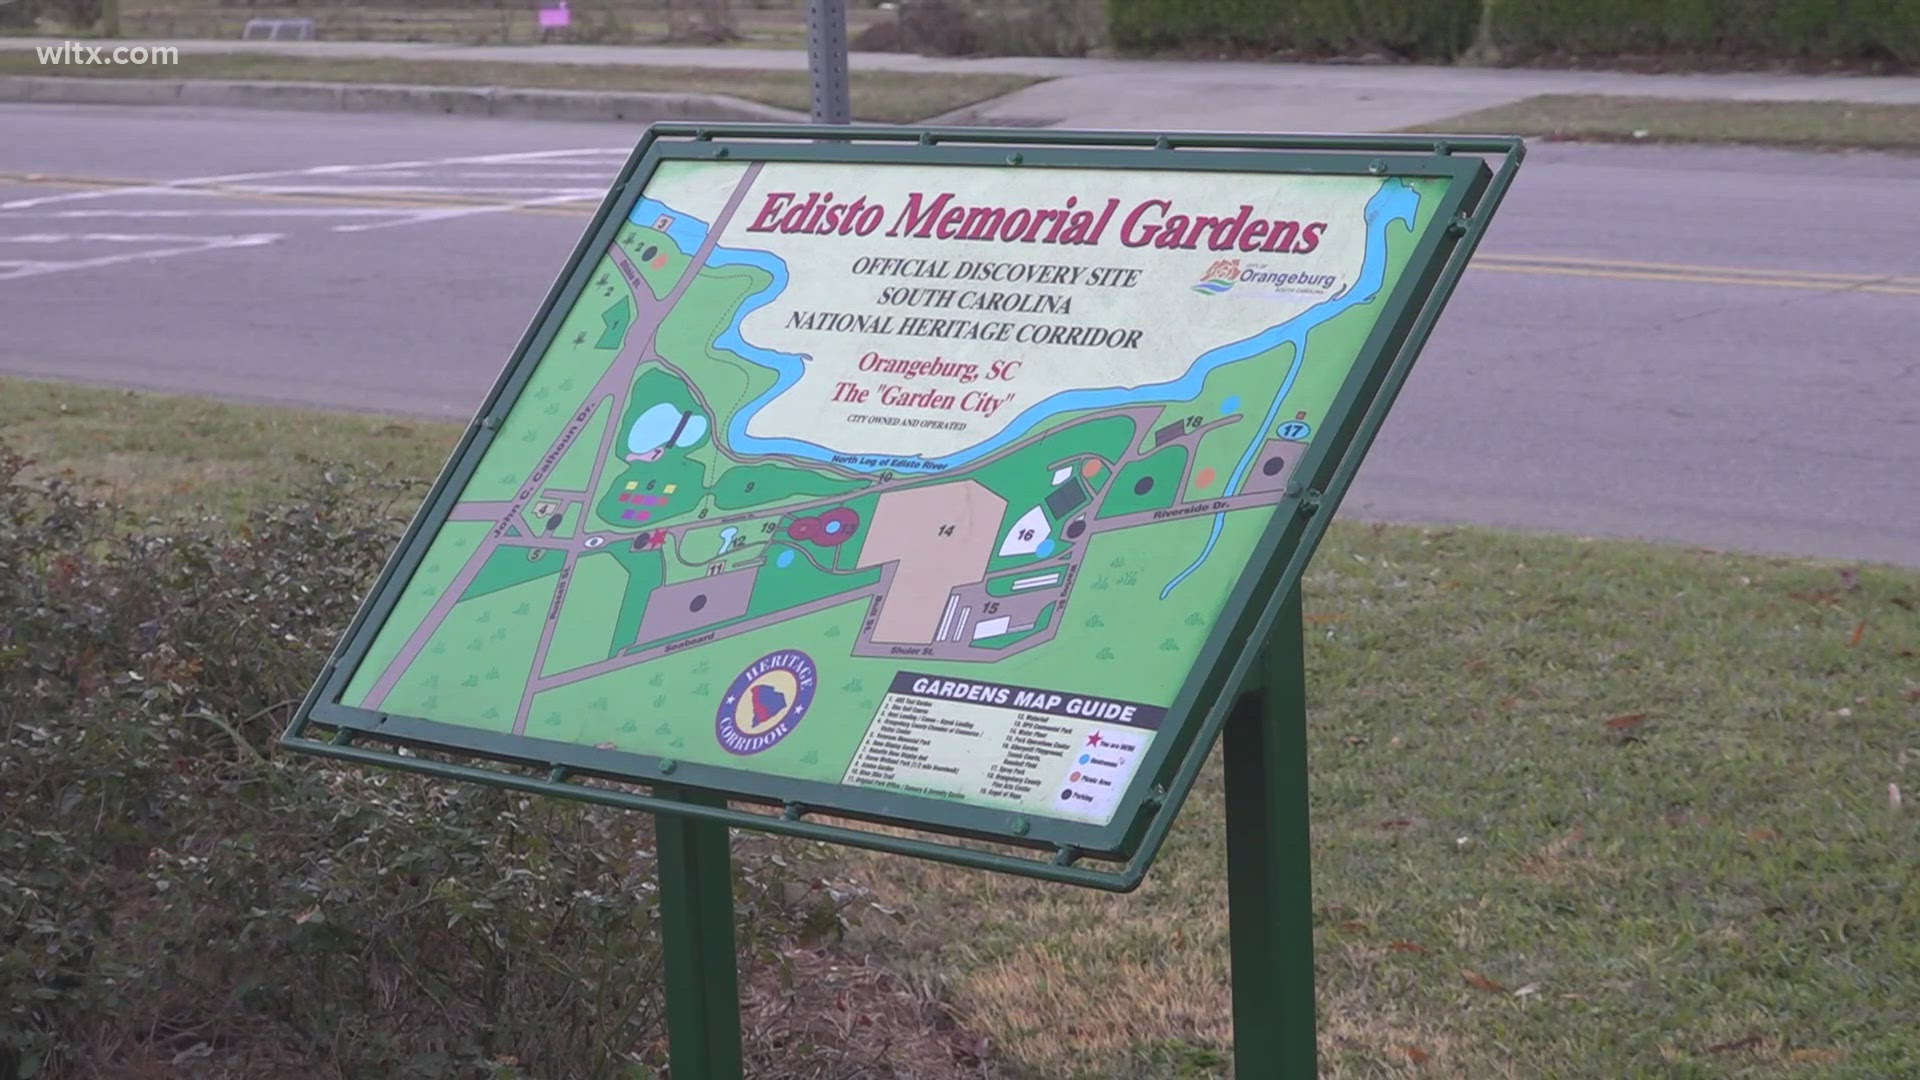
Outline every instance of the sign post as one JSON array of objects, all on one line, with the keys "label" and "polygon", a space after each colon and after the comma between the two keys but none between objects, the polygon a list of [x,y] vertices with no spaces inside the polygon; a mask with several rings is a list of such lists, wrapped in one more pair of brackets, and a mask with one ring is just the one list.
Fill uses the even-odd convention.
[{"label": "sign post", "polygon": [[808,0],[807,12],[809,63],[812,83],[811,120],[818,124],[849,124],[851,120],[846,0]]},{"label": "sign post", "polygon": [[[672,1075],[729,1080],[742,1076],[741,1033],[729,835],[728,826],[661,811],[655,815],[662,943],[668,988],[667,1003]],[[687,801],[708,806],[724,805],[710,795],[687,795]]]},{"label": "sign post", "polygon": [[1227,719],[1224,735],[1225,803],[1235,1069],[1245,1076],[1302,1077],[1317,1076],[1307,771],[1304,642],[1300,589],[1294,585],[1264,646],[1265,687],[1237,699]]},{"label": "sign post", "polygon": [[289,749],[656,814],[674,1075],[731,1080],[741,1067],[727,830],[754,829],[1124,893],[1140,885],[1211,750],[1224,731],[1236,1051],[1242,1075],[1303,1077],[1315,1068],[1301,587],[1306,564],[1520,163],[1518,139],[657,124],[647,131],[285,736]]}]

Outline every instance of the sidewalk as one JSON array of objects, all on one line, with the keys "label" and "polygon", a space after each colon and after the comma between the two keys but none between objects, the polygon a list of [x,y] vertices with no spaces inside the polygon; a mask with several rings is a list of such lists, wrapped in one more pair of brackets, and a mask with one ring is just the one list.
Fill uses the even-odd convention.
[{"label": "sidewalk", "polygon": [[[1190,129],[1389,131],[1542,94],[1605,94],[1727,100],[1819,100],[1920,105],[1920,77],[1818,76],[1767,73],[1665,74],[1468,67],[1006,57],[967,59],[888,53],[853,53],[853,69],[961,73],[1020,73],[1051,80],[943,118],[952,122],[1038,126],[1063,123],[1098,128],[1164,127]],[[221,52],[276,53],[286,56],[778,69],[806,69],[805,52],[653,46],[552,45],[534,46],[465,46],[440,43],[185,40],[138,43],[176,45],[184,56]],[[0,37],[0,50],[59,44],[57,39]]]}]

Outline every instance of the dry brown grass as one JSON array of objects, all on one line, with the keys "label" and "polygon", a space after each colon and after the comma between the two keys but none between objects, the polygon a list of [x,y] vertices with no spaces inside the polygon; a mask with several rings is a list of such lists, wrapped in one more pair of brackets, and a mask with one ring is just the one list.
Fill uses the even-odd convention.
[{"label": "dry brown grass", "polygon": [[1519,873],[1540,882],[1555,885],[1594,884],[1618,875],[1602,863],[1592,852],[1583,827],[1576,826],[1569,832],[1546,843],[1535,852],[1521,859],[1517,868]]},{"label": "dry brown grass", "polygon": [[962,1030],[932,987],[899,977],[859,955],[840,948],[789,947],[755,967],[742,989],[744,1041],[749,1075],[798,1080],[993,1080],[1003,1075],[988,1061],[989,1047],[978,1035]]},{"label": "dry brown grass", "polygon": [[[1161,860],[1136,894],[1114,895],[871,853],[849,853],[847,870],[899,917],[858,936],[898,968],[938,973],[948,984],[954,1011],[969,1029],[992,1035],[996,1049],[1018,1068],[1046,1077],[1221,1074],[1233,1038],[1226,896],[1217,869],[1224,857],[1224,835],[1217,831],[1223,790],[1217,753],[1202,776]],[[1463,1060],[1467,1036],[1446,1030],[1439,1018],[1382,1008],[1408,956],[1390,942],[1353,940],[1319,957],[1321,967],[1343,970],[1331,983],[1322,978],[1320,1044],[1330,1060],[1342,1052],[1409,1075],[1448,1075],[1437,1063]],[[1366,911],[1340,911],[1343,926],[1367,934]],[[1330,1061],[1323,1074],[1331,1077],[1373,1075]],[[1462,914],[1463,938],[1477,938],[1470,911]]]}]

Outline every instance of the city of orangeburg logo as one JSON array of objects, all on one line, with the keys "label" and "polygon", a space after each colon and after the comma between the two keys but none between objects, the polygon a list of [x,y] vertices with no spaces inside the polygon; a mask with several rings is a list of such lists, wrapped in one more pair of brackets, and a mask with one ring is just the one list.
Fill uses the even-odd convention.
[{"label": "city of orangeburg logo", "polygon": [[1209,295],[1216,295],[1230,290],[1241,276],[1241,262],[1236,259],[1222,259],[1214,261],[1201,277],[1200,281],[1192,287],[1194,291]]},{"label": "city of orangeburg logo", "polygon": [[736,755],[748,755],[767,750],[790,734],[803,718],[812,701],[817,684],[817,670],[809,656],[796,650],[783,650],[766,655],[745,668],[729,686],[716,715],[716,737],[725,750]]},{"label": "city of orangeburg logo", "polygon": [[1333,274],[1279,269],[1268,263],[1248,262],[1236,258],[1214,260],[1191,289],[1204,295],[1218,295],[1244,285],[1239,294],[1278,298],[1301,296],[1322,297],[1329,295],[1336,289],[1339,279]]}]

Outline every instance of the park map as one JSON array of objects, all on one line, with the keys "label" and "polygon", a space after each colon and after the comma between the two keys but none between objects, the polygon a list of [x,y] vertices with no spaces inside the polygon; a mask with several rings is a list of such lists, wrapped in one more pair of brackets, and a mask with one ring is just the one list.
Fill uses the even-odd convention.
[{"label": "park map", "polygon": [[339,698],[344,705],[496,733],[1105,825],[1155,739],[1444,192],[1445,181],[1382,177],[892,164],[667,160],[655,169],[520,386],[456,499],[444,511]]}]

